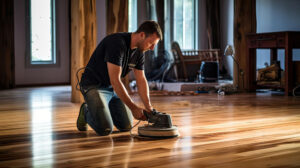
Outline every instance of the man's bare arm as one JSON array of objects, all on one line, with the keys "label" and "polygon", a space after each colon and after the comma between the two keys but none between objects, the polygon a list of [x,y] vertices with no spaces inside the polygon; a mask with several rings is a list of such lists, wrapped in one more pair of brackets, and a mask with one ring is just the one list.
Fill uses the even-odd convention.
[{"label": "man's bare arm", "polygon": [[131,109],[133,116],[137,119],[142,119],[143,115],[142,110],[143,112],[143,109],[136,105],[130,97],[125,87],[122,82],[120,76],[121,78],[122,69],[120,66],[107,62],[108,71],[110,79],[111,84],[114,90],[120,99]]},{"label": "man's bare arm", "polygon": [[138,90],[138,92],[140,96],[147,111],[152,111],[153,109],[153,108],[150,101],[149,90],[148,83],[143,70],[134,69],[134,72],[136,79]]}]

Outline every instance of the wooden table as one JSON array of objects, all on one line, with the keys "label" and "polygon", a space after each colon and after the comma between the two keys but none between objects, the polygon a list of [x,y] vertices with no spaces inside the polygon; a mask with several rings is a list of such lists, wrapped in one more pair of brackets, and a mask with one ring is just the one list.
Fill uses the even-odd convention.
[{"label": "wooden table", "polygon": [[285,95],[289,95],[291,93],[294,86],[293,71],[292,48],[300,48],[300,32],[286,31],[288,32],[283,32],[261,33],[256,33],[248,34],[246,38],[247,38],[247,60],[249,64],[246,70],[248,80],[245,81],[248,82],[248,91],[255,91],[257,87],[256,82],[256,48],[267,48],[271,49],[271,61],[277,60],[277,49],[285,49],[285,83],[283,89],[285,89]]}]

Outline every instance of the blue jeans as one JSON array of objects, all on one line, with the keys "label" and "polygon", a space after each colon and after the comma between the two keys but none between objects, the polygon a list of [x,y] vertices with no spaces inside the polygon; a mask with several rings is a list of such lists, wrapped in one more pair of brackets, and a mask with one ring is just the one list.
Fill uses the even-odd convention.
[{"label": "blue jeans", "polygon": [[107,135],[112,133],[114,124],[118,130],[123,131],[128,131],[131,129],[133,122],[133,118],[132,114],[130,110],[121,100],[114,91],[112,87],[106,88],[99,88],[91,86],[81,90],[82,91],[85,101],[87,105],[87,109],[85,113],[85,119],[87,123],[92,127],[97,134],[102,135]]}]

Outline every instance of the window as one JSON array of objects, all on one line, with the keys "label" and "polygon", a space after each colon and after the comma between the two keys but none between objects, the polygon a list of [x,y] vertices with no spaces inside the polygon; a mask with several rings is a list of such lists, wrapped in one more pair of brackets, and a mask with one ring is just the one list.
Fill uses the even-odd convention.
[{"label": "window", "polygon": [[56,64],[56,60],[55,37],[55,0],[29,0],[29,21],[28,19],[29,25],[29,47],[28,45],[29,51],[29,61],[30,65],[51,64]]},{"label": "window", "polygon": [[[196,0],[166,0],[165,9],[166,30],[170,29],[170,31],[166,31],[165,34],[165,38],[171,40],[171,42],[173,41],[177,41],[182,49],[197,49],[198,47],[198,41],[197,43],[198,35],[197,27],[198,23],[198,1]],[[168,45],[170,49],[170,44],[166,44],[167,47]]]},{"label": "window", "polygon": [[129,0],[128,15],[128,31],[131,32],[135,32],[137,29],[137,0]]},{"label": "window", "polygon": [[193,49],[196,47],[195,44],[195,0],[175,0],[174,3],[174,38],[180,45],[183,49]]}]

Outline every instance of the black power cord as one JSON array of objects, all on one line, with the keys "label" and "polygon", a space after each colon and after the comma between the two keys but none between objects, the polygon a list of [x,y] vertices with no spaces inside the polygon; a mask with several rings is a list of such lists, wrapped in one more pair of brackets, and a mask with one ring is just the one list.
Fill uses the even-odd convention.
[{"label": "black power cord", "polygon": [[299,95],[296,95],[296,91],[299,87],[300,89],[300,85],[296,86],[293,90],[293,96],[296,97],[300,97]]}]

